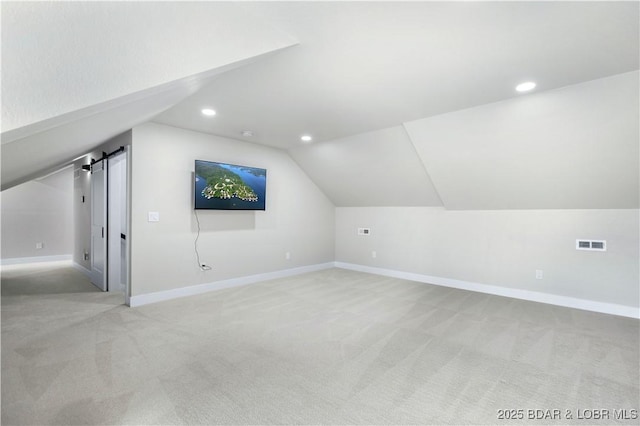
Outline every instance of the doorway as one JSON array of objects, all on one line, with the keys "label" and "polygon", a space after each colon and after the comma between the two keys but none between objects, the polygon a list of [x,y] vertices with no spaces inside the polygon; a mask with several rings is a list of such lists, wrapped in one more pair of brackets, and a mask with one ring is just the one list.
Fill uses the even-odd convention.
[{"label": "doorway", "polygon": [[91,282],[103,291],[122,293],[126,304],[129,304],[129,248],[128,231],[129,227],[128,168],[128,151],[124,146],[110,154],[103,153],[103,158],[92,163],[91,171]]}]

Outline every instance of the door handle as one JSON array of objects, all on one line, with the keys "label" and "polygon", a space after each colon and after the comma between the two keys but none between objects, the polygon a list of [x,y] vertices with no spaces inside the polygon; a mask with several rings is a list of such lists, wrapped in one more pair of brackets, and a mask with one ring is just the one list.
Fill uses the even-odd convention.
[{"label": "door handle", "polygon": [[101,235],[102,233],[101,237],[104,238],[104,227],[102,227],[101,230]]}]

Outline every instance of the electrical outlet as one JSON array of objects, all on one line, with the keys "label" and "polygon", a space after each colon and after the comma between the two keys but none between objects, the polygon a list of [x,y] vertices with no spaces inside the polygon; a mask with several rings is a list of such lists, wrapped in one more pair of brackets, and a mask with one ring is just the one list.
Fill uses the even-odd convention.
[{"label": "electrical outlet", "polygon": [[543,279],[543,270],[539,270],[539,269],[535,271],[535,275],[536,279],[541,280]]},{"label": "electrical outlet", "polygon": [[285,254],[285,258],[286,260],[290,260],[291,258],[291,254],[290,252],[286,252]]},{"label": "electrical outlet", "polygon": [[43,243],[41,242],[37,242],[36,245],[36,249],[42,249],[43,247]]},{"label": "electrical outlet", "polygon": [[84,260],[87,261],[90,259],[90,255],[89,252],[84,252],[83,257]]},{"label": "electrical outlet", "polygon": [[371,233],[371,229],[369,228],[357,228],[357,235],[364,236],[369,236]]},{"label": "electrical outlet", "polygon": [[371,254],[372,258],[377,258],[377,253],[376,251],[372,251]]}]

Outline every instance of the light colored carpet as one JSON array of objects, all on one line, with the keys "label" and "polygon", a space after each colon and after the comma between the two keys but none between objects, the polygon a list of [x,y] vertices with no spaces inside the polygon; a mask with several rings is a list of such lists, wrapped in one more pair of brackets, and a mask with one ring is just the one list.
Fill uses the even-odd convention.
[{"label": "light colored carpet", "polygon": [[[120,306],[122,295],[97,292],[82,274],[65,265],[35,267],[13,266],[2,269],[2,424],[532,424],[616,424],[614,410],[625,410],[628,418],[639,408],[639,322],[635,320],[427,285],[339,269],[334,269],[135,308]],[[528,409],[561,409],[561,421],[528,419]],[[577,420],[578,410],[610,409],[610,419]],[[497,418],[499,409],[523,410],[523,420],[508,421]],[[619,422],[638,425],[637,418]],[[574,420],[564,418],[568,409]]]}]

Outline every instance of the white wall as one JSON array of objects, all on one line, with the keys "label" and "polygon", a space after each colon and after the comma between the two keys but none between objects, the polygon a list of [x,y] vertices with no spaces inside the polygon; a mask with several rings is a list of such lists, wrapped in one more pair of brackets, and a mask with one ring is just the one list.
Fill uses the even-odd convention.
[{"label": "white wall", "polygon": [[[336,261],[517,289],[526,290],[595,301],[635,307],[639,307],[639,210],[544,210],[450,211],[435,207],[380,207],[376,208],[336,208]],[[607,252],[577,251],[574,244],[577,238],[607,239]],[[370,227],[373,231],[369,237],[356,236],[356,227]],[[543,279],[538,281],[535,277],[535,269],[543,269]],[[376,259],[370,254],[374,250],[378,253]]]},{"label": "white wall", "polygon": [[[230,139],[180,129],[164,125],[149,123],[133,129],[132,170],[132,217],[131,240],[132,247],[131,294],[133,296],[233,278],[334,261],[334,206],[307,176],[284,151]],[[267,169],[267,200],[266,211],[198,211],[201,227],[198,244],[202,262],[213,266],[212,271],[201,271],[198,266],[194,250],[197,226],[193,206],[193,172],[195,159],[215,161],[258,167]],[[160,222],[148,222],[148,211],[160,212]],[[284,259],[286,251],[291,252],[291,260]]]},{"label": "white wall", "polygon": [[[3,260],[9,259],[51,256],[70,255],[73,250],[73,211],[72,207],[73,187],[73,171],[70,166],[58,172],[39,179],[33,180],[6,190],[1,193],[1,219],[2,233],[1,244]],[[36,249],[36,243],[43,243],[43,249]]]}]

